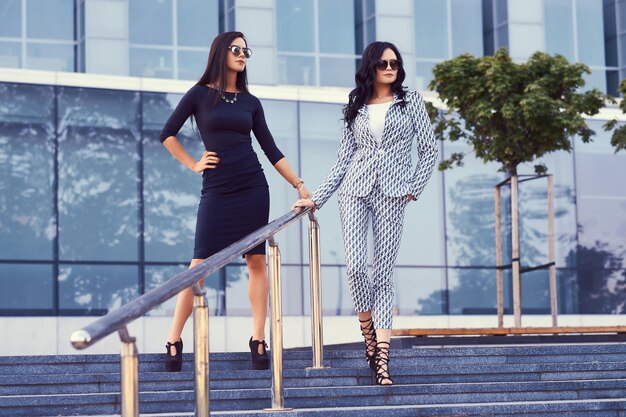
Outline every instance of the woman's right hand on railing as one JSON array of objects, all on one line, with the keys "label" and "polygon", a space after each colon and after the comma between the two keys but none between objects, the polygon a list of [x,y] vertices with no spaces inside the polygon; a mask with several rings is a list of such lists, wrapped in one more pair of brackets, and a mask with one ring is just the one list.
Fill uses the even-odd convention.
[{"label": "woman's right hand on railing", "polygon": [[200,173],[207,169],[212,169],[216,168],[220,160],[219,159],[216,152],[205,151],[199,161],[197,161],[191,169],[195,172]]},{"label": "woman's right hand on railing", "polygon": [[314,212],[316,208],[315,204],[312,200],[308,199],[299,199],[293,204],[292,209],[299,213],[302,209],[307,207],[311,209],[311,213],[313,213]]}]

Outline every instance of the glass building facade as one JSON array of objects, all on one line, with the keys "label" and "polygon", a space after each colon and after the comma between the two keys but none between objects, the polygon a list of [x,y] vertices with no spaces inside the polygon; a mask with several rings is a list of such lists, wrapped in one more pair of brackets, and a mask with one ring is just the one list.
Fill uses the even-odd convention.
[{"label": "glass building facade", "polygon": [[[338,87],[346,99],[360,55],[367,44],[376,39],[395,42],[403,55],[408,87],[426,91],[433,65],[466,52],[480,56],[505,46],[521,62],[538,49],[590,65],[589,85],[614,94],[619,81],[626,76],[626,2],[617,0],[219,0],[0,0],[0,74],[13,74],[0,82],[0,316],[59,316],[98,315],[122,305],[186,269],[192,250],[200,179],[174,161],[158,141],[159,132],[185,88],[158,88],[167,79],[197,80],[203,69],[211,39],[222,30],[240,30],[246,33],[255,56],[249,61],[249,80],[259,91],[271,131],[290,163],[312,190],[330,169],[338,147],[342,104],[317,87]],[[435,173],[420,200],[409,205],[396,274],[396,305],[401,315],[450,315],[495,314],[495,239],[493,186],[503,179],[497,167],[466,156],[465,167]],[[555,176],[556,238],[559,311],[565,314],[625,313],[626,191],[626,155],[614,153],[602,125],[611,112],[587,121],[596,134],[591,144],[572,137],[573,152],[552,154],[543,161]],[[336,196],[317,215],[321,224],[323,297],[325,315],[352,315],[352,304],[347,286]],[[290,227],[279,235],[284,267],[284,313],[293,316],[308,315],[308,258],[306,224]],[[524,182],[520,191],[522,264],[530,266],[547,263],[545,182]],[[246,271],[242,263],[233,263],[206,281],[212,315],[249,315]],[[22,80],[23,69],[143,77],[152,88],[121,87],[136,78],[109,77],[107,82],[84,87],[70,75],[67,82],[34,83]],[[548,271],[540,270],[523,275],[523,313],[549,313]],[[271,188],[271,219],[286,213],[296,197],[294,192],[259,153]],[[203,147],[190,123],[178,135],[191,154],[199,154]],[[440,143],[442,157],[468,149],[459,144]],[[299,86],[316,89],[312,99],[296,99]],[[157,316],[171,314],[172,300],[149,314]],[[506,309],[511,307],[510,275],[505,275]],[[521,168],[521,173],[532,173],[530,166]]]}]

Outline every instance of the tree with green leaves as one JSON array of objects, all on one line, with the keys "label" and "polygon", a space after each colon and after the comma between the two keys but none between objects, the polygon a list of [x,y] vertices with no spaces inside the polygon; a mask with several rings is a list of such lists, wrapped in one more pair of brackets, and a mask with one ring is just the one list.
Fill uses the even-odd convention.
[{"label": "tree with green leaves", "polygon": [[[604,127],[606,131],[609,131],[615,129],[612,134],[611,143],[615,149],[615,153],[620,151],[626,149],[626,125],[624,125],[617,127],[617,120],[614,119],[606,123]],[[622,97],[626,97],[626,78],[619,83],[618,90],[622,95]],[[619,106],[623,113],[626,113],[626,100],[622,99]]]},{"label": "tree with green leaves", "polygon": [[[598,90],[581,91],[585,83],[583,75],[591,72],[585,64],[571,64],[562,56],[535,52],[526,63],[514,63],[506,49],[500,49],[492,56],[476,57],[466,54],[437,64],[433,70],[434,78],[429,87],[437,92],[445,107],[446,111],[439,111],[433,105],[428,106],[435,132],[440,140],[463,141],[470,145],[479,160],[499,163],[502,170],[510,176],[511,194],[511,221],[513,292],[516,327],[521,325],[521,302],[518,210],[517,200],[518,166],[524,163],[531,163],[549,153],[559,151],[571,151],[571,137],[578,135],[583,142],[591,142],[594,132],[588,126],[584,116],[596,115],[603,106],[607,97]],[[463,165],[464,153],[453,153],[439,164],[439,169],[443,170]],[[538,163],[534,168],[537,174],[547,173],[547,166]]]}]

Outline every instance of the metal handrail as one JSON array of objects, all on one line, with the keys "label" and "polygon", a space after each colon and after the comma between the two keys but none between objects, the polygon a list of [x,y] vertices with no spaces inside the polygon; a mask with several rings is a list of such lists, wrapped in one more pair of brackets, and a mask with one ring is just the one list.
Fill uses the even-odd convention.
[{"label": "metal handrail", "polygon": [[208,258],[198,265],[183,272],[156,288],[148,292],[81,329],[71,334],[71,342],[75,349],[83,349],[92,345],[103,338],[117,331],[174,296],[183,290],[190,287],[204,278],[225,266],[234,259],[261,243],[265,241],[292,222],[307,214],[311,210],[307,208],[298,213],[291,211]]},{"label": "metal handrail", "polygon": [[308,213],[309,218],[310,246],[312,337],[313,368],[322,368],[323,352],[321,314],[321,300],[319,226],[315,217],[308,207],[299,212],[291,211],[252,233],[156,288],[72,334],[71,342],[76,349],[83,349],[94,344],[103,338],[117,331],[122,342],[121,363],[122,398],[121,407],[123,417],[138,417],[138,360],[135,339],[128,334],[127,324],[140,317],[186,288],[192,287],[194,298],[193,304],[194,336],[196,417],[209,417],[209,350],[208,333],[209,323],[208,306],[205,291],[200,288],[199,281],[228,264],[231,261],[266,240],[270,242],[269,262],[272,359],[272,411],[287,411],[284,406],[282,360],[282,326],[280,262],[280,252],[273,236],[288,225]]}]

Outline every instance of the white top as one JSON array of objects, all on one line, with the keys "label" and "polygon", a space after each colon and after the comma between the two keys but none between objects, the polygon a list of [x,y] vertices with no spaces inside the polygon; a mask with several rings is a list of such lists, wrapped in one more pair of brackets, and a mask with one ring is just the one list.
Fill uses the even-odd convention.
[{"label": "white top", "polygon": [[369,120],[369,124],[370,130],[372,134],[376,141],[380,144],[383,133],[385,121],[385,117],[388,110],[392,102],[385,102],[387,103],[371,104],[368,105]]}]

